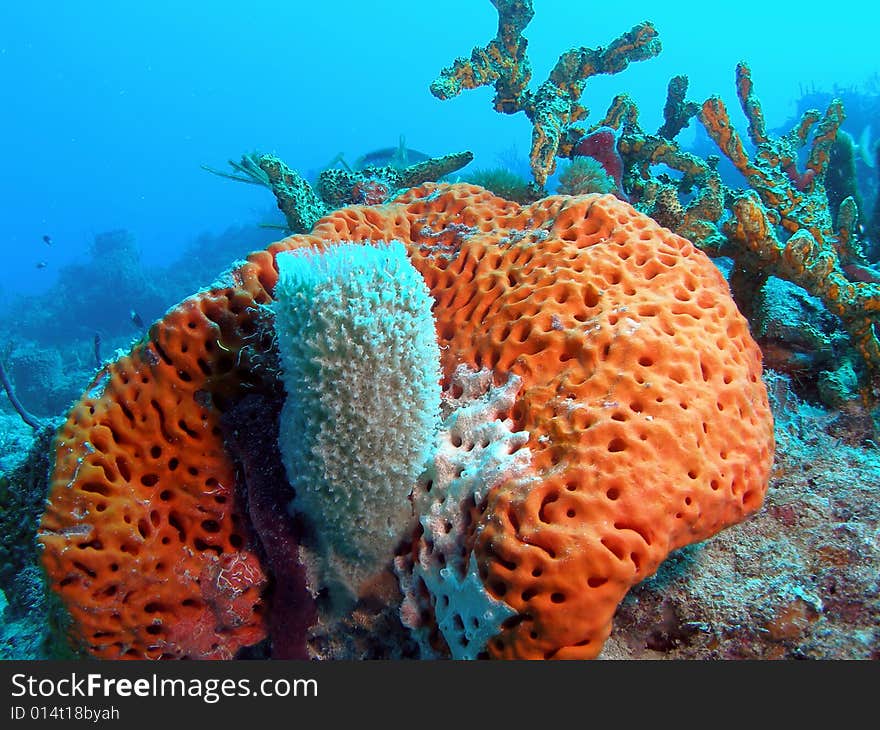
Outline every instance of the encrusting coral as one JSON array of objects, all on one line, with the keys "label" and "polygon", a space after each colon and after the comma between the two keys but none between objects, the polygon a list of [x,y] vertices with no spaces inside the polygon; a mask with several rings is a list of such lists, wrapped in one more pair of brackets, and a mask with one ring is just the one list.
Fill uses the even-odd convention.
[{"label": "encrusting coral", "polygon": [[[319,251],[337,242],[401,242],[432,294],[445,398],[455,397],[453,376],[459,368],[490,372],[494,386],[515,383],[516,393],[494,415],[529,453],[528,469],[490,488],[468,511],[460,564],[476,569],[470,587],[505,605],[498,633],[468,650],[474,656],[549,658],[595,657],[608,635],[616,606],[631,586],[654,572],[670,550],[708,537],[753,512],[762,502],[773,452],[772,420],[761,375],[761,356],[717,269],[696,247],[610,195],[554,196],[524,207],[472,186],[425,184],[380,207],[351,206],[328,215],[307,235],[289,237],[252,256],[223,281],[185,301],[152,327],[149,335],[89,389],[59,432],[55,470],[39,536],[52,585],[72,612],[75,638],[100,657],[225,656],[264,637],[264,576],[238,496],[236,474],[217,422],[262,377],[271,326],[261,320],[277,283],[274,255],[304,246]],[[423,532],[415,530],[411,548],[418,558]]]}]

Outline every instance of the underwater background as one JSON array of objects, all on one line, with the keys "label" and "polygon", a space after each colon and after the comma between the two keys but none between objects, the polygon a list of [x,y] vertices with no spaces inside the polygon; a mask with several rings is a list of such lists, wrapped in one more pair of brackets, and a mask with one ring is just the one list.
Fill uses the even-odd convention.
[{"label": "underwater background", "polygon": [[[467,149],[475,153],[474,167],[491,167],[511,159],[526,165],[530,127],[524,116],[490,114],[491,90],[482,88],[443,104],[427,91],[438,70],[485,41],[498,22],[491,3],[462,0],[416,6],[392,2],[366,3],[342,0],[327,8],[307,2],[284,3],[258,0],[245,6],[221,0],[217,3],[52,2],[31,6],[4,2],[0,12],[0,84],[3,106],[3,147],[7,170],[2,199],[4,271],[0,287],[5,296],[41,293],[54,284],[63,265],[85,262],[95,234],[123,228],[135,235],[144,265],[166,265],[201,233],[218,235],[231,226],[279,220],[263,190],[227,184],[205,173],[199,166],[223,167],[226,160],[257,149],[275,153],[302,173],[317,172],[341,152],[350,161],[372,150],[396,146],[402,134],[408,146],[434,156]],[[590,81],[585,102],[598,116],[616,93],[626,92],[637,102],[648,129],[660,124],[667,80],[687,73],[694,100],[718,93],[738,115],[733,82],[735,63],[748,61],[759,84],[769,128],[781,127],[800,114],[800,99],[809,91],[876,90],[879,60],[870,49],[870,29],[876,27],[880,12],[869,2],[847,3],[845,12],[821,12],[797,3],[738,2],[735,7],[693,9],[684,4],[586,3],[543,0],[527,32],[535,81],[543,79],[563,48],[604,45],[640,21],[651,20],[659,31],[664,51],[649,62],[633,64],[623,76],[599,76]],[[844,125],[857,139],[868,120],[850,118]],[[52,236],[51,249],[42,244],[42,235]]]},{"label": "underwater background", "polygon": [[[214,281],[235,262],[294,231],[265,185],[240,184],[217,173],[242,177],[241,156],[271,152],[313,184],[322,170],[413,162],[468,150],[474,161],[443,176],[445,181],[489,184],[485,170],[530,181],[531,121],[523,114],[496,114],[488,85],[441,102],[428,89],[443,68],[493,38],[499,15],[489,0],[449,0],[443,3],[339,2],[59,2],[1,4],[0,9],[0,134],[5,170],[0,183],[0,361],[23,408],[43,426],[57,426],[104,362],[126,351],[172,306]],[[671,555],[654,577],[635,587],[619,607],[605,656],[617,658],[878,658],[880,654],[880,515],[875,503],[880,480],[876,391],[842,324],[814,292],[774,278],[767,297],[742,309],[764,354],[765,378],[775,421],[776,454],[766,505],[751,520]],[[859,215],[853,230],[862,247],[851,280],[877,286],[880,281],[880,56],[872,46],[880,15],[875,3],[853,2],[839,8],[746,1],[696,9],[685,4],[534,1],[535,16],[525,29],[535,88],[544,80],[562,51],[579,45],[597,49],[646,19],[658,30],[663,51],[615,73],[590,77],[582,99],[591,125],[622,92],[638,106],[640,126],[651,131],[663,125],[668,80],[684,73],[688,100],[720,96],[743,137],[750,122],[737,101],[736,64],[747,61],[769,133],[782,136],[797,125],[804,112],[842,100],[845,116],[837,136],[848,139],[848,178],[838,187],[858,193]],[[25,424],[4,394],[0,403],[0,574],[3,659],[67,656],[62,611],[44,587],[33,539],[52,464],[51,433]],[[733,189],[749,185],[694,118],[675,138],[682,149],[704,159],[717,154],[722,178]],[[386,616],[374,622],[395,647],[326,651],[327,656],[411,656],[418,654]],[[563,164],[542,189],[545,193],[611,191],[566,188]],[[723,255],[716,262],[727,277],[735,265]],[[876,309],[866,325],[876,338]]]}]

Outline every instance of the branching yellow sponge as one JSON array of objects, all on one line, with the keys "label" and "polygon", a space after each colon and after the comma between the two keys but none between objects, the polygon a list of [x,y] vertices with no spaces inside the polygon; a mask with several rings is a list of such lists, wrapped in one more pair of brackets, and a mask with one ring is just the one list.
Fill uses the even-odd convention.
[{"label": "branching yellow sponge", "polygon": [[275,294],[276,329],[287,398],[281,416],[279,446],[290,483],[296,491],[292,506],[312,527],[310,566],[314,590],[342,588],[356,596],[358,584],[392,560],[394,548],[413,520],[410,492],[434,449],[440,418],[440,355],[427,285],[409,261],[401,242],[384,245],[338,244],[322,252],[303,249],[278,254],[279,279]]}]

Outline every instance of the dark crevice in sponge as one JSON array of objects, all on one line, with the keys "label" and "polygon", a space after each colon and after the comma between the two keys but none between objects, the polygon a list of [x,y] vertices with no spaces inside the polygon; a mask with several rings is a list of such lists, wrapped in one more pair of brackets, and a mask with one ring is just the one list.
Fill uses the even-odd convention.
[{"label": "dark crevice in sponge", "polygon": [[241,474],[240,486],[244,491],[242,502],[246,507],[254,531],[259,539],[264,559],[264,566],[272,577],[268,622],[272,659],[308,659],[307,637],[309,629],[317,621],[317,606],[307,586],[307,575],[298,555],[303,529],[288,513],[287,505],[294,495],[287,479],[277,446],[281,400],[253,394],[245,397],[223,415],[222,425],[225,442]]}]

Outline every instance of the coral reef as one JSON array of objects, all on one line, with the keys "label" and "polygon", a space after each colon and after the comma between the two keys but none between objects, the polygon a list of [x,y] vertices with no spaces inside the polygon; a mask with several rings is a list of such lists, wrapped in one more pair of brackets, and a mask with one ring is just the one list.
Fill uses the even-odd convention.
[{"label": "coral reef", "polygon": [[381,167],[367,166],[356,170],[329,168],[322,171],[314,187],[303,177],[274,155],[255,153],[243,156],[240,162],[228,161],[237,174],[228,174],[203,165],[207,171],[236,181],[262,185],[271,189],[276,198],[278,207],[286,219],[286,230],[292,233],[307,233],[321,217],[336,209],[349,204],[379,205],[390,200],[405,189],[417,186],[427,181],[436,181],[468,165],[473,159],[473,153],[463,152],[418,161],[405,167],[390,164]]},{"label": "coral reef", "polygon": [[153,279],[159,289],[163,307],[160,314],[206,284],[215,280],[230,268],[231,263],[244,259],[251,252],[265,247],[278,238],[277,230],[270,226],[252,224],[231,226],[217,233],[203,233],[184,245],[175,258],[156,268],[147,268],[146,275]]},{"label": "coral reef", "polygon": [[38,428],[40,424],[39,419],[32,415],[22,404],[16,394],[14,386],[11,381],[3,363],[2,359],[0,359],[0,382],[7,397],[9,404],[25,424],[34,429]]},{"label": "coral reef", "polygon": [[[857,184],[855,143],[852,137],[845,131],[839,130],[830,148],[828,164],[824,182],[828,204],[832,218],[832,227],[836,229],[840,227],[839,215],[846,199],[851,198],[855,204],[856,208],[857,219],[863,222],[866,218],[860,192]],[[856,228],[853,224],[849,228]]]},{"label": "coral reef", "polygon": [[46,489],[46,479],[51,466],[50,449],[57,423],[48,422],[34,433],[28,450],[29,454],[0,477],[0,550],[0,583],[7,587],[7,597],[12,603],[16,603],[9,587],[17,574],[24,568],[34,563],[37,550],[34,538],[38,520],[43,508],[43,499]]},{"label": "coral reef", "polygon": [[[737,87],[743,108],[749,120],[749,134],[756,147],[755,160],[749,160],[719,98],[709,99],[702,107],[701,118],[710,135],[749,182],[755,192],[747,191],[733,201],[731,209],[734,219],[723,224],[724,235],[740,249],[757,256],[760,264],[745,261],[743,277],[756,274],[765,278],[772,274],[794,282],[821,299],[829,310],[840,318],[867,367],[871,387],[880,375],[880,342],[874,329],[880,298],[878,283],[850,280],[845,267],[865,263],[856,237],[855,217],[845,209],[854,205],[852,197],[843,200],[837,215],[838,227],[834,230],[824,183],[834,141],[844,113],[840,103],[832,102],[821,121],[815,112],[806,114],[790,134],[777,138],[769,136],[764,127],[760,103],[753,92],[750,70],[744,63],[737,66]],[[805,144],[814,125],[807,162],[802,172],[797,169],[797,148]],[[774,232],[778,225],[789,237],[784,241]]]},{"label": "coral reef", "polygon": [[[713,96],[700,106],[699,117],[712,139],[750,184],[750,190],[731,190],[724,185],[717,170],[717,158],[704,160],[682,150],[674,140],[646,133],[639,127],[637,108],[627,97],[616,98],[601,124],[621,131],[617,147],[624,160],[624,189],[635,206],[712,255],[733,258],[730,285],[738,305],[757,329],[762,315],[762,291],[771,275],[793,282],[823,302],[827,310],[839,318],[861,360],[864,371],[861,390],[865,398],[874,400],[880,392],[880,345],[875,328],[880,292],[879,280],[866,265],[857,236],[855,203],[851,197],[845,199],[838,210],[838,226],[834,228],[824,183],[832,147],[844,113],[839,102],[833,102],[823,116],[814,110],[806,114],[792,131],[779,137],[767,133],[761,105],[755,94],[748,65],[739,64],[735,81],[755,152],[750,158],[721,99]],[[680,173],[678,178],[652,173],[652,167],[663,164]],[[805,168],[798,167],[798,151],[809,144]],[[667,109],[682,108],[686,117],[695,107],[668,102]],[[669,97],[685,95],[679,84],[670,84]],[[668,118],[661,129],[680,129],[684,119],[670,126]]]},{"label": "coral reef", "polygon": [[[65,267],[60,271],[57,283],[40,299],[50,306],[34,306],[35,302],[28,302],[31,306],[22,308],[20,327],[26,331],[39,332],[41,343],[55,345],[75,339],[91,343],[95,332],[101,332],[105,335],[122,332],[133,333],[129,312],[134,310],[147,321],[160,315],[167,305],[156,286],[157,278],[150,275],[141,262],[139,249],[133,235],[124,229],[98,234],[90,247],[89,260]],[[106,291],[117,292],[118,306],[107,306]]]},{"label": "coral reef", "polygon": [[[591,182],[578,172],[597,170],[597,161],[617,187],[602,185],[670,229],[693,241],[712,256],[730,256],[735,262],[729,279],[736,301],[755,329],[763,329],[763,289],[773,275],[794,283],[821,300],[831,313],[839,318],[861,360],[857,368],[862,397],[875,402],[880,393],[880,341],[875,330],[880,271],[870,267],[864,254],[876,226],[869,221],[864,238],[852,140],[838,132],[844,117],[841,101],[832,99],[824,116],[807,109],[791,131],[778,135],[769,134],[747,64],[737,66],[736,88],[756,153],[750,158],[719,97],[712,97],[701,105],[687,99],[688,78],[682,74],[669,80],[663,123],[654,135],[639,126],[637,106],[624,94],[615,98],[605,116],[586,130],[575,123],[588,115],[579,101],[586,80],[596,73],[620,71],[631,62],[658,54],[661,47],[651,24],[642,24],[604,49],[570,51],[562,56],[548,79],[535,93],[528,89],[531,73],[523,31],[534,15],[529,0],[494,1],[500,19],[496,39],[446,68],[432,85],[432,93],[444,100],[463,90],[491,84],[495,89],[495,109],[505,113],[525,112],[534,124],[531,159],[534,178],[542,186],[555,168],[556,156],[574,160],[562,176],[560,193],[583,193]],[[698,115],[712,139],[752,189],[732,190],[722,183],[716,155],[703,159],[683,150],[673,139]],[[808,145],[804,169],[800,169],[799,154]],[[663,164],[675,174],[653,170]],[[840,373],[831,373],[831,380],[840,380]]]},{"label": "coral reef", "polygon": [[[828,312],[820,301],[796,285],[772,276],[761,292],[761,315],[752,326],[753,333],[761,346],[764,366],[792,376],[793,386],[797,392],[830,405],[839,405],[859,398],[857,381],[849,382],[850,387],[844,388],[838,370],[854,375],[851,361],[857,358],[845,334],[840,329],[839,320]],[[829,388],[831,382],[837,382],[837,387]]]},{"label": "coral reef", "polygon": [[56,598],[46,592],[38,558],[37,544],[35,538],[47,488],[47,480],[51,465],[51,446],[58,423],[46,420],[36,431],[18,421],[18,425],[26,431],[18,442],[19,454],[16,460],[4,458],[0,461],[0,587],[0,659],[58,659],[72,656],[63,637],[67,619]]},{"label": "coral reef", "polygon": [[[641,129],[637,106],[624,94],[589,128],[581,98],[588,79],[656,55],[661,48],[652,24],[643,22],[605,48],[569,50],[534,91],[524,31],[533,16],[532,0],[492,0],[500,18],[496,38],[442,71],[430,90],[444,100],[472,87],[493,86],[498,113],[524,113],[532,123],[531,185],[500,168],[470,175],[500,196],[471,184],[434,184],[471,161],[470,152],[430,159],[399,144],[307,180],[273,155],[247,154],[222,176],[271,188],[293,235],[247,256],[208,287],[172,307],[145,333],[130,324],[152,318],[236,257],[268,243],[257,229],[200,239],[161,271],[144,268],[131,235],[121,230],[96,237],[90,261],[66,269],[46,300],[11,301],[3,356],[30,428],[3,403],[0,424],[0,657],[365,659],[369,658],[880,658],[876,412],[880,389],[880,271],[875,266],[880,202],[869,219],[863,201],[868,126],[858,142],[842,131],[844,104],[831,98],[823,115],[810,106],[788,130],[769,132],[747,64],[737,66],[736,89],[749,129],[741,136],[720,99],[688,101],[685,75],[670,80],[661,125],[654,134]],[[674,139],[695,117],[724,157],[685,151]],[[114,312],[99,294],[111,283],[130,297]],[[559,174],[559,196],[542,197],[558,158],[571,160]],[[45,418],[63,410],[89,376],[92,381],[63,421]],[[45,330],[41,341],[17,337],[20,324]],[[725,169],[743,177],[749,189],[735,189]]]},{"label": "coral reef", "polygon": [[0,412],[0,472],[10,472],[17,468],[26,458],[32,444],[34,429],[22,420],[18,414],[12,413]]},{"label": "coral reef", "polygon": [[[742,140],[731,124],[726,107],[719,97],[711,97],[701,106],[700,117],[710,136],[756,192],[765,208],[779,214],[774,222],[791,235],[804,231],[809,233],[819,244],[832,246],[845,263],[858,259],[858,253],[845,247],[846,241],[835,239],[824,184],[834,142],[843,117],[842,105],[836,101],[830,105],[822,118],[815,112],[806,114],[795,129],[781,137],[770,135],[766,130],[761,104],[754,92],[750,68],[745,64],[738,64],[736,82],[739,101],[749,122],[748,134],[756,150],[752,160],[747,155]],[[798,168],[798,151],[809,142],[809,148],[804,170]]]},{"label": "coral reef", "polygon": [[58,414],[66,410],[77,397],[81,386],[74,373],[66,373],[60,352],[54,348],[41,348],[30,342],[14,345],[6,359],[11,390],[10,396],[18,399],[31,420]]},{"label": "coral reef", "polygon": [[874,251],[875,255],[875,259],[880,257],[880,143],[875,147],[874,158],[874,166],[876,170],[877,181],[875,187],[876,191],[876,195],[871,215],[867,224],[867,233],[875,243]]},{"label": "coral reef", "polygon": [[496,111],[507,114],[523,112],[533,124],[530,163],[535,182],[540,189],[555,170],[557,156],[567,157],[574,142],[581,137],[583,130],[576,124],[590,113],[580,102],[586,82],[595,75],[620,73],[631,63],[657,56],[661,48],[655,27],[649,22],[639,24],[604,47],[593,49],[583,47],[570,50],[561,55],[546,81],[533,91],[528,88],[531,78],[531,67],[527,54],[527,41],[522,32],[534,16],[532,0],[491,0],[499,15],[497,36],[485,46],[473,49],[469,58],[457,58],[431,85],[430,90],[437,98],[445,100],[458,95],[462,90],[491,85],[495,88],[494,106]]},{"label": "coral reef", "polygon": [[667,88],[667,98],[663,109],[664,122],[657,132],[657,136],[667,139],[674,139],[678,133],[688,126],[691,120],[699,111],[699,105],[695,102],[686,100],[688,85],[688,78],[682,74],[671,78]]},{"label": "coral reef", "polygon": [[[135,311],[144,322],[149,322],[228,268],[230,263],[252,251],[266,246],[278,236],[256,226],[240,226],[215,234],[203,234],[182,248],[179,256],[158,266],[148,266],[143,263],[133,236],[123,230],[99,234],[90,248],[90,256],[81,263],[60,268],[57,282],[43,294],[20,297],[10,302],[6,315],[0,323],[1,355],[23,405],[38,416],[59,415],[67,409],[100,365],[95,356],[95,335],[99,336],[101,360],[119,349],[129,349],[133,339],[141,337],[145,332],[132,324],[131,312]],[[104,294],[109,291],[120,292],[111,302]]]},{"label": "coral reef", "polygon": [[528,477],[504,481],[475,506],[473,541],[464,564],[477,566],[469,585],[516,612],[478,655],[536,657],[590,657],[599,653],[616,605],[630,587],[654,571],[669,550],[709,536],[760,506],[773,448],[770,416],[760,375],[760,356],[718,270],[693,246],[611,196],[551,197],[525,208],[472,186],[426,184],[381,207],[353,206],[328,215],[309,235],[291,237],[254,254],[223,281],[173,308],[129,354],[111,365],[72,412],[59,435],[49,501],[40,530],[47,570],[75,620],[74,634],[102,656],[227,656],[264,638],[265,581],[242,509],[233,464],[217,422],[245,393],[258,387],[267,362],[271,326],[261,320],[278,279],[273,257],[285,250],[350,241],[373,243],[400,240],[431,292],[445,386],[459,366],[491,370],[500,383],[515,375],[523,383],[509,412],[497,415],[525,434],[532,459]]},{"label": "coral reef", "polygon": [[[876,262],[880,256],[880,230],[869,225],[872,214],[877,215],[878,207],[868,207],[880,194],[880,185],[875,157],[880,150],[876,137],[879,131],[877,121],[880,116],[880,78],[875,74],[860,85],[845,87],[835,83],[830,90],[801,89],[801,95],[795,102],[794,116],[787,124],[790,128],[809,110],[827,108],[835,99],[840,101],[846,112],[846,118],[841,128],[841,137],[846,145],[852,149],[853,157],[851,168],[848,159],[841,182],[847,187],[858,191],[863,202],[858,204],[860,222],[866,226],[864,244],[871,261]],[[830,196],[836,183],[826,183]],[[836,205],[832,204],[832,213],[836,213]],[[842,200],[847,195],[839,195]]]}]

